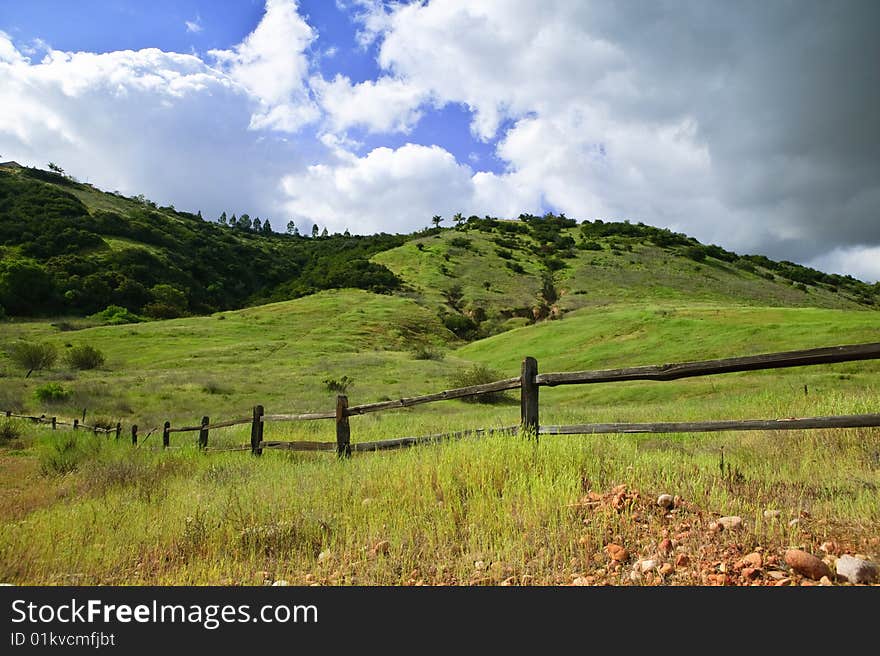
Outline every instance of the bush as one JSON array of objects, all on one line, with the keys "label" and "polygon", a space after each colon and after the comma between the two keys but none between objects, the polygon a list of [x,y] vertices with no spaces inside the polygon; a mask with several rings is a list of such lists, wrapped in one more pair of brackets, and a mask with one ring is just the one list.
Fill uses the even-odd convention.
[{"label": "bush", "polygon": [[11,346],[8,353],[9,357],[14,363],[27,371],[26,377],[29,377],[33,371],[37,371],[51,367],[57,359],[57,351],[53,345],[45,343],[41,343],[19,342]]},{"label": "bush", "polygon": [[86,370],[94,369],[102,366],[105,362],[105,357],[101,351],[89,345],[82,345],[71,348],[65,355],[65,360],[72,369]]},{"label": "bush", "polygon": [[8,419],[2,424],[0,424],[0,445],[10,441],[19,439],[21,436],[21,432],[18,426]]},{"label": "bush", "polygon": [[444,359],[445,355],[442,351],[430,345],[418,345],[412,352],[413,358],[417,360],[434,360],[439,361]]},{"label": "bush", "polygon": [[705,260],[707,256],[706,252],[703,247],[697,246],[692,246],[685,249],[684,255],[689,258],[697,262],[701,262]]},{"label": "bush", "polygon": [[475,336],[478,327],[474,321],[464,315],[456,314],[450,314],[442,318],[444,326],[454,334],[461,339],[469,339]]},{"label": "bush", "polygon": [[322,381],[325,386],[325,389],[329,392],[336,392],[342,394],[344,394],[354,383],[353,379],[345,375],[343,375],[339,380],[331,378]]},{"label": "bush", "polygon": [[88,317],[97,320],[106,325],[117,325],[141,322],[142,318],[125,308],[117,305],[109,305],[102,311],[94,314]]},{"label": "bush", "polygon": [[53,383],[47,383],[35,389],[34,394],[39,401],[48,403],[65,401],[70,396],[70,392],[64,389],[60,384],[52,382]]},{"label": "bush", "polygon": [[41,470],[44,475],[63,475],[77,470],[83,462],[92,458],[99,452],[101,443],[100,439],[89,433],[83,433],[79,435],[72,433],[63,433],[59,435],[52,435],[39,445],[38,454]]},{"label": "bush", "polygon": [[[450,386],[454,388],[468,387],[485,384],[497,381],[503,378],[501,374],[481,364],[475,364],[469,368],[462,370],[454,374],[449,380]],[[510,402],[511,398],[506,392],[493,392],[479,395],[464,397],[460,400],[473,403],[496,404]]]}]

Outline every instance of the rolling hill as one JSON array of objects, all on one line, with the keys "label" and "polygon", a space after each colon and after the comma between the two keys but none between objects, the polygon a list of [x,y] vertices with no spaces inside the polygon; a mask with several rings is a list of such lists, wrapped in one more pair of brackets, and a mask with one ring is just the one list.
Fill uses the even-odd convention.
[{"label": "rolling hill", "polygon": [[[8,165],[0,167],[0,304],[10,316],[92,315],[114,305],[136,315],[159,319],[198,315],[303,297],[324,289],[355,288],[408,298],[435,314],[458,339],[472,340],[583,308],[626,302],[690,302],[789,307],[872,308],[880,305],[880,286],[759,256],[737,254],[664,229],[626,222],[578,221],[561,216],[521,216],[516,220],[456,216],[454,228],[431,228],[407,235],[332,235],[311,237],[276,233],[248,217],[232,228],[171,207],[159,207],[142,196],[127,198],[116,192],[106,192],[51,171]],[[118,319],[126,313],[109,313]]]}]

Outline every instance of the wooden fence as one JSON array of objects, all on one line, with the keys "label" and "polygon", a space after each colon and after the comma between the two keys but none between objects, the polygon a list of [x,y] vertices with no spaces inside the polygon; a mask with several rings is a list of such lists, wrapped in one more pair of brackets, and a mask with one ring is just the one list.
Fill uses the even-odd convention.
[{"label": "wooden fence", "polygon": [[[520,376],[479,385],[442,391],[437,393],[394,400],[350,406],[345,395],[338,395],[335,410],[331,412],[296,414],[266,414],[262,405],[254,406],[251,416],[212,423],[207,415],[195,426],[172,427],[167,420],[162,427],[162,447],[169,448],[171,433],[198,432],[198,447],[208,451],[209,430],[238,425],[251,425],[250,445],[210,451],[249,451],[258,457],[266,449],[283,449],[297,451],[330,451],[346,458],[354,452],[379,451],[472,436],[499,434],[521,434],[537,439],[539,435],[557,434],[582,435],[617,433],[673,433],[745,430],[783,430],[880,426],[880,414],[865,414],[800,418],[644,423],[599,423],[542,427],[539,422],[539,388],[566,385],[611,383],[625,381],[670,381],[679,379],[728,373],[880,359],[880,342],[784,352],[714,360],[602,370],[539,374],[537,361],[531,357],[523,359]],[[349,419],[354,416],[473,396],[502,392],[520,389],[520,424],[501,428],[477,429],[415,437],[405,437],[362,443],[352,443]],[[263,427],[267,422],[333,420],[336,426],[336,442],[281,441],[264,440]],[[112,429],[88,427],[73,420],[73,427],[121,435],[121,424]],[[43,416],[25,418],[41,422],[51,421],[53,428],[65,422]],[[131,427],[131,444],[138,445],[138,425]],[[6,411],[6,416],[23,417]]]},{"label": "wooden fence", "polygon": [[78,419],[66,420],[60,419],[54,416],[48,417],[44,414],[39,416],[25,415],[19,415],[7,410],[4,417],[25,419],[37,423],[51,424],[52,430],[56,430],[58,426],[71,426],[73,430],[84,430],[96,433],[115,433],[117,440],[121,433],[121,423],[117,422],[115,427],[107,427],[91,426],[86,424]]}]

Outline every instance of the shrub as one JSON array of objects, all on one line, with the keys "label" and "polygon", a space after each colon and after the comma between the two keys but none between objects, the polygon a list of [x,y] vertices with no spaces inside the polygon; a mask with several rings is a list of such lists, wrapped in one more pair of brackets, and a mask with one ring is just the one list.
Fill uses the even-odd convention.
[{"label": "shrub", "polygon": [[685,249],[684,255],[689,258],[697,262],[701,262],[705,260],[707,256],[707,254],[703,247],[699,246],[692,246]]},{"label": "shrub", "polygon": [[430,345],[418,345],[412,352],[413,358],[417,360],[434,360],[439,361],[444,359],[445,355],[442,351]]},{"label": "shrub", "polygon": [[10,347],[8,354],[13,363],[28,371],[25,377],[29,377],[33,371],[37,371],[51,367],[57,359],[57,351],[53,345],[45,343],[18,342]]},{"label": "shrub", "polygon": [[77,470],[83,462],[92,458],[100,449],[100,439],[89,433],[81,433],[79,436],[73,433],[63,433],[58,435],[51,435],[48,439],[41,443],[38,449],[38,459],[40,463],[41,471],[44,475],[63,475]]},{"label": "shrub", "polygon": [[202,391],[210,395],[225,394],[229,393],[228,389],[220,383],[214,380],[207,380],[202,386]]},{"label": "shrub", "polygon": [[74,331],[78,329],[76,325],[69,321],[62,321],[51,324],[51,325],[59,330],[59,331],[64,332]]},{"label": "shrub", "polygon": [[117,305],[109,305],[103,310],[88,317],[97,320],[106,325],[117,325],[141,322],[142,318],[125,308]]},{"label": "shrub", "polygon": [[[456,372],[449,380],[450,387],[455,388],[469,387],[494,382],[504,378],[501,374],[482,364],[475,364],[469,368]],[[511,398],[506,392],[493,392],[484,394],[461,398],[464,402],[491,404],[510,402]]]},{"label": "shrub", "polygon": [[102,366],[105,362],[105,357],[101,351],[89,345],[75,346],[66,352],[65,359],[69,366],[74,369],[85,370],[95,369]]},{"label": "shrub", "polygon": [[19,439],[21,436],[21,432],[18,426],[10,420],[6,420],[3,424],[0,424],[0,444]]},{"label": "shrub", "polygon": [[39,401],[49,403],[65,401],[70,396],[70,392],[66,390],[58,383],[50,382],[36,388],[34,394]]},{"label": "shrub", "polygon": [[340,379],[329,378],[322,381],[325,387],[328,392],[337,392],[343,395],[354,383],[353,379],[348,377],[347,375],[343,375]]},{"label": "shrub", "polygon": [[443,325],[454,334],[461,339],[469,339],[474,336],[477,329],[476,323],[468,317],[458,314],[450,314],[443,317]]}]

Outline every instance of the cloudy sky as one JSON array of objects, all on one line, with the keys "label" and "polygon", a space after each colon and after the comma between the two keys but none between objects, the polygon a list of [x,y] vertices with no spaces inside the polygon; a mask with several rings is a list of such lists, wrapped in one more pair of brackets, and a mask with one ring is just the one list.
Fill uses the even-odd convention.
[{"label": "cloudy sky", "polygon": [[438,0],[393,3],[376,0],[104,0],[3,2],[0,6],[0,159],[44,167],[51,160],[82,181],[216,218],[221,211],[269,218],[278,230],[291,218],[305,231],[315,222],[333,232],[407,232],[427,226],[434,214],[515,217],[522,213],[563,212],[571,218],[639,221],[673,229],[742,253],[759,253],[877,282],[880,276],[880,2],[787,0],[738,1]]}]

